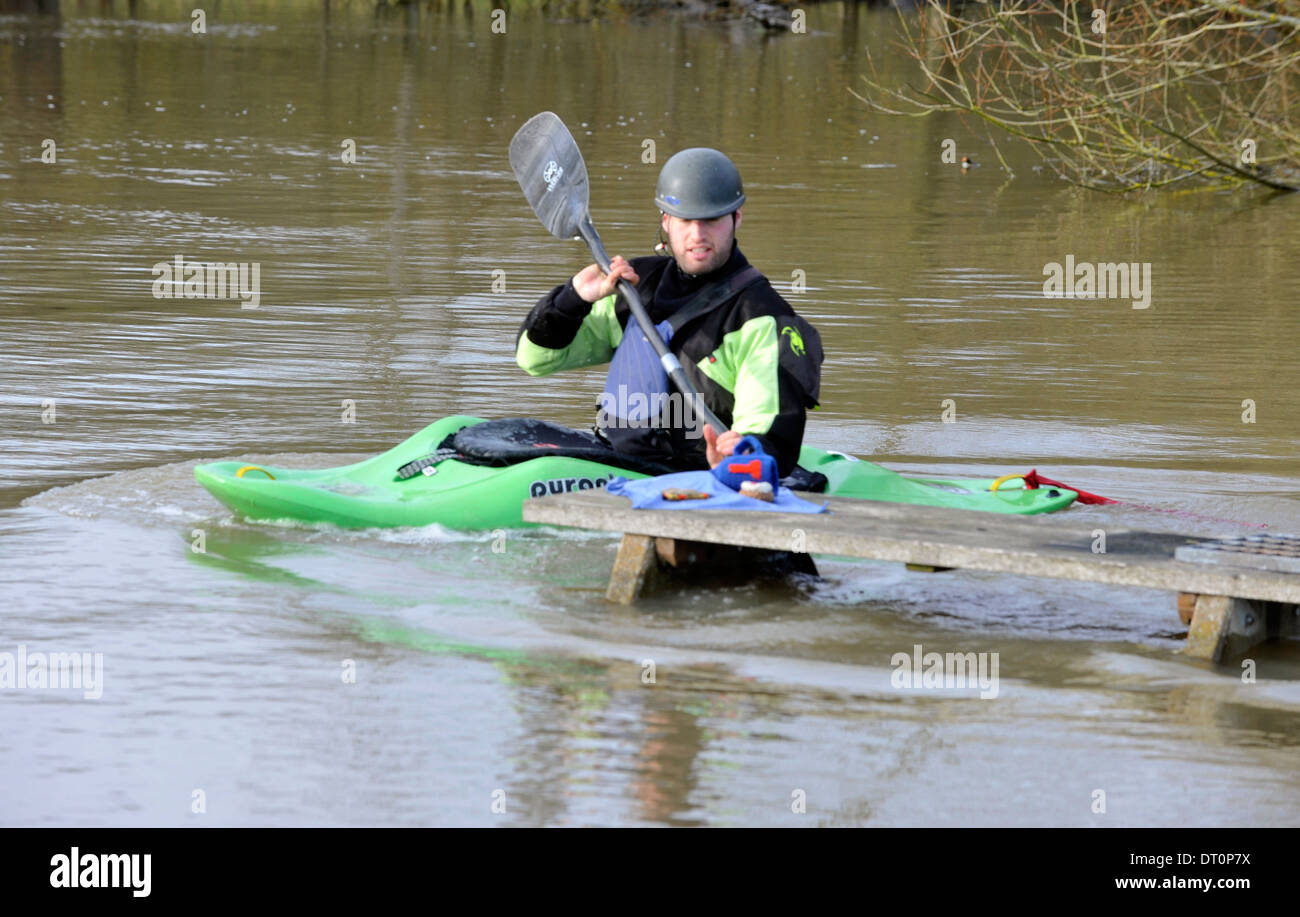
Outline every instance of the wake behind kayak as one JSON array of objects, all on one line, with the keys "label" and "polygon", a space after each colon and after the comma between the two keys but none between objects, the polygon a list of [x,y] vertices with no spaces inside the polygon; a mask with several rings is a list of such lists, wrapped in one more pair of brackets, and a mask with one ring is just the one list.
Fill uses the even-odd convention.
[{"label": "wake behind kayak", "polygon": [[[435,523],[452,529],[479,530],[522,526],[521,506],[527,498],[603,487],[614,477],[640,478],[673,470],[610,450],[590,435],[538,420],[492,420],[458,415],[439,420],[382,454],[352,465],[311,471],[224,461],[196,466],[195,477],[218,500],[247,519],[330,523],[345,528],[426,526]],[[801,451],[799,465],[827,477],[827,495],[1004,513],[1033,514],[1063,509],[1076,499],[1074,491],[1025,488],[1018,480],[991,491],[992,480],[936,480],[908,478],[873,463],[806,446]],[[486,424],[469,435],[454,437],[460,430]]]}]

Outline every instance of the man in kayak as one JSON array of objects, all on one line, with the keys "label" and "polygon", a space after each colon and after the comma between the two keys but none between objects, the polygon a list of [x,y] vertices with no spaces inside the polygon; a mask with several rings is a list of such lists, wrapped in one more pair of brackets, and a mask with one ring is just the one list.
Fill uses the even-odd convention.
[{"label": "man in kayak", "polygon": [[[595,429],[614,449],[684,470],[716,466],[746,434],[755,437],[776,460],[782,477],[791,474],[797,462],[808,409],[817,407],[822,351],[818,335],[747,261],[735,241],[745,198],[738,170],[722,152],[696,147],[676,153],[660,171],[655,198],[671,257],[612,258],[608,275],[593,263],[543,297],[524,320],[517,341],[517,364],[533,376],[574,368],[612,362]],[[700,424],[679,393],[670,393],[658,360],[616,286],[621,279],[635,286],[650,318],[706,404],[730,430],[722,434]]]}]

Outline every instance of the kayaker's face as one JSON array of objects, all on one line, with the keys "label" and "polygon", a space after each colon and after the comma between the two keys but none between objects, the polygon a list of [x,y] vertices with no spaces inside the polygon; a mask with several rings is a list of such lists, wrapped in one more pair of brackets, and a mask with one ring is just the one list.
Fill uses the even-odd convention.
[{"label": "kayaker's face", "polygon": [[669,240],[670,249],[680,269],[686,274],[697,275],[708,273],[724,265],[730,256],[736,232],[741,222],[741,210],[710,220],[684,220],[664,213],[661,225]]}]

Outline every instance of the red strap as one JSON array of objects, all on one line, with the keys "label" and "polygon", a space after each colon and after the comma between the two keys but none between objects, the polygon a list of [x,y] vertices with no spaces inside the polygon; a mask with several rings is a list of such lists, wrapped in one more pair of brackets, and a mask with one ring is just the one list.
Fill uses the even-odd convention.
[{"label": "red strap", "polygon": [[1056,487],[1076,492],[1078,496],[1077,503],[1103,505],[1110,504],[1120,504],[1141,510],[1166,513],[1177,517],[1219,524],[1232,524],[1255,528],[1268,528],[1267,524],[1246,522],[1205,515],[1186,511],[1121,501],[1090,493],[1038,474],[1034,469],[1024,476],[1025,488],[1033,489],[1043,486]]},{"label": "red strap", "polygon": [[1097,505],[1116,504],[1120,501],[1094,494],[1038,474],[1034,469],[1024,476],[1025,488],[1030,489],[1035,489],[1042,485],[1073,491],[1078,494],[1078,502],[1085,504],[1093,504]]}]

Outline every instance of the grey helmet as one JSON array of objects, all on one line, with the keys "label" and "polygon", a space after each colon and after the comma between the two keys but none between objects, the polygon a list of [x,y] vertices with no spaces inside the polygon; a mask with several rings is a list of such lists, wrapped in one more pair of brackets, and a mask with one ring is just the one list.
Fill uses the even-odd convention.
[{"label": "grey helmet", "polygon": [[657,180],[655,204],[662,212],[687,220],[703,220],[712,219],[736,211],[746,202],[739,172],[729,158],[719,151],[708,148],[690,148],[676,153],[664,165]]}]

